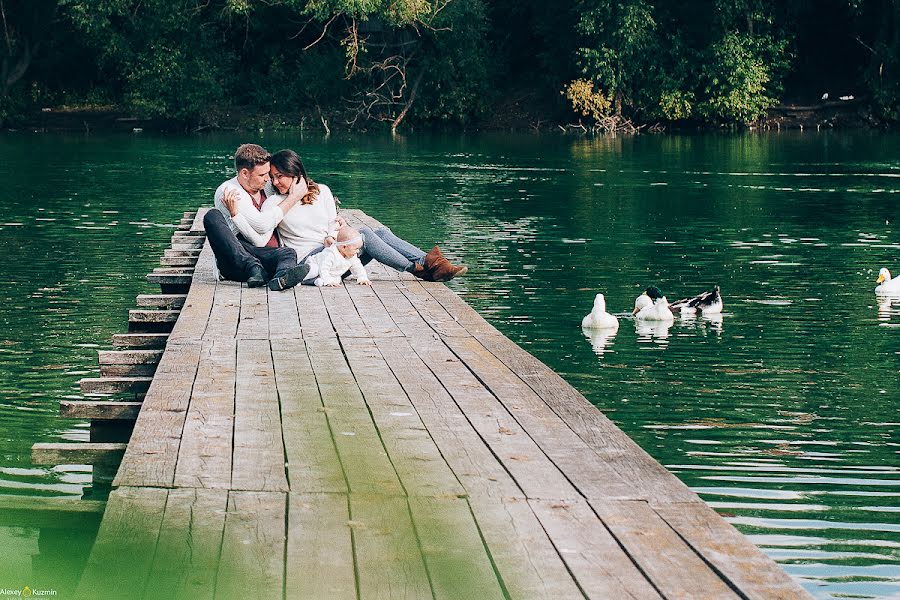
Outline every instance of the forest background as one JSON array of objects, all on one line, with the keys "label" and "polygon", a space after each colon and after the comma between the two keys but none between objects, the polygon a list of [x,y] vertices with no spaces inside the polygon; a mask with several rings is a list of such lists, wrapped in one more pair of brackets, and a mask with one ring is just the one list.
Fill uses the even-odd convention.
[{"label": "forest background", "polygon": [[13,128],[44,112],[74,110],[117,111],[137,117],[161,119],[177,128],[268,126],[372,129],[426,127],[452,129],[538,127],[577,122],[615,127],[622,123],[698,126],[745,125],[760,121],[774,105],[821,103],[826,92],[832,102],[843,96],[865,106],[866,122],[878,125],[900,122],[900,0],[310,0],[0,0],[3,33],[0,72],[0,125]]}]

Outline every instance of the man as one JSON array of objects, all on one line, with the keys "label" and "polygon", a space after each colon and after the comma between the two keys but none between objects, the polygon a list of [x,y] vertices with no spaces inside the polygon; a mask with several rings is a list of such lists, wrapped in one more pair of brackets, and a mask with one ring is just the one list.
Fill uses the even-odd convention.
[{"label": "man", "polygon": [[247,283],[248,287],[260,287],[268,283],[269,288],[276,291],[290,288],[301,282],[308,271],[308,265],[297,265],[297,254],[293,249],[281,246],[274,232],[262,247],[257,247],[248,239],[255,232],[273,231],[275,227],[302,197],[301,190],[292,190],[280,205],[263,206],[266,185],[269,181],[270,155],[264,148],[255,144],[243,144],[236,150],[234,158],[236,177],[221,184],[215,192],[215,209],[208,211],[204,218],[204,226],[220,272],[225,279]]}]

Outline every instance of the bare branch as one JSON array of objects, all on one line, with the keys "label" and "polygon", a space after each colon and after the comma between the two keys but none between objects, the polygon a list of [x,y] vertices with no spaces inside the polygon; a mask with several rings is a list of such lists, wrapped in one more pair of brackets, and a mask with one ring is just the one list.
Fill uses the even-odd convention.
[{"label": "bare branch", "polygon": [[[329,27],[339,15],[343,14],[339,12],[334,14],[330,20],[324,25],[322,32],[318,38],[314,41],[308,45],[303,48],[304,51],[319,43],[325,36],[327,32]],[[302,33],[303,29],[301,29],[294,37],[298,36]],[[305,24],[304,27],[305,30]]]}]

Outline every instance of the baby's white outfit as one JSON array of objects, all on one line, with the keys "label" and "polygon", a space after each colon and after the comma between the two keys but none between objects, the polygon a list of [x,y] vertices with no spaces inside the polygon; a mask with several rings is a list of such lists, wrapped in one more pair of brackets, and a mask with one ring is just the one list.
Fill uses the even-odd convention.
[{"label": "baby's white outfit", "polygon": [[320,252],[307,257],[303,262],[310,266],[310,270],[303,282],[308,285],[313,279],[316,286],[341,284],[341,276],[349,269],[359,282],[368,282],[367,272],[357,255],[349,259],[342,256],[338,250],[336,243]]}]

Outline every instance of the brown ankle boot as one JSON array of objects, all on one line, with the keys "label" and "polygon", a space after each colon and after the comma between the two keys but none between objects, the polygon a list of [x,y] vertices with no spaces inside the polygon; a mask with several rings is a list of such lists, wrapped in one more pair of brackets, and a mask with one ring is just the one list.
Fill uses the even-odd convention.
[{"label": "brown ankle boot", "polygon": [[409,272],[418,278],[427,281],[433,281],[430,272],[423,266],[417,263],[413,263],[413,269]]},{"label": "brown ankle boot", "polygon": [[425,256],[425,268],[431,277],[433,281],[444,282],[452,279],[467,272],[467,266],[455,266],[446,259],[437,245]]}]

